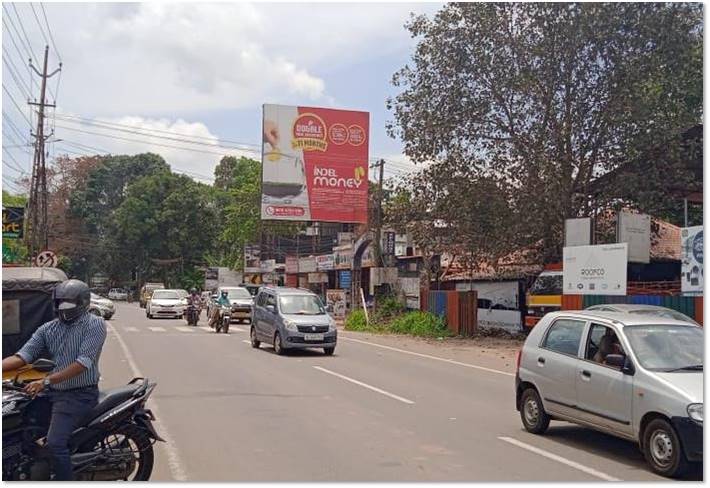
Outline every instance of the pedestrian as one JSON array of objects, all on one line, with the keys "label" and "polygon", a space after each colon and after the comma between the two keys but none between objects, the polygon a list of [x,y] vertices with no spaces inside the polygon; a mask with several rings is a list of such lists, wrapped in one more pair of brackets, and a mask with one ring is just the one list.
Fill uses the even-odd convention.
[{"label": "pedestrian", "polygon": [[87,285],[82,281],[71,279],[57,285],[53,293],[54,308],[57,318],[39,327],[21,349],[14,355],[2,360],[3,372],[17,369],[38,359],[44,350],[48,352],[56,366],[52,372],[42,380],[33,381],[25,387],[25,391],[34,397],[45,390],[52,405],[51,419],[47,436],[47,446],[52,456],[54,480],[69,481],[73,479],[69,442],[71,434],[79,422],[98,403],[99,359],[106,336],[106,325],[102,318],[89,313],[90,291]]}]

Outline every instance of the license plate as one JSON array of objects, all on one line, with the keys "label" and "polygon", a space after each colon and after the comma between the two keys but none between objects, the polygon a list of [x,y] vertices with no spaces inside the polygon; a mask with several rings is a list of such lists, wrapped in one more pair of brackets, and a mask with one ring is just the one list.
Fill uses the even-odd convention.
[{"label": "license plate", "polygon": [[324,334],[304,334],[304,340],[307,341],[323,341],[324,339]]}]

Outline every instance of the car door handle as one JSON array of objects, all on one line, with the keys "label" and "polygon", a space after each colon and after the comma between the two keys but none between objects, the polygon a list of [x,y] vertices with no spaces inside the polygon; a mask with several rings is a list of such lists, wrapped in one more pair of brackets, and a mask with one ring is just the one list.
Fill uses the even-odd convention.
[{"label": "car door handle", "polygon": [[538,360],[538,364],[540,365],[544,365],[545,363],[545,358],[543,357],[539,357]]},{"label": "car door handle", "polygon": [[580,374],[581,374],[582,377],[586,379],[590,379],[591,377],[591,372],[590,372],[586,370],[582,370]]}]

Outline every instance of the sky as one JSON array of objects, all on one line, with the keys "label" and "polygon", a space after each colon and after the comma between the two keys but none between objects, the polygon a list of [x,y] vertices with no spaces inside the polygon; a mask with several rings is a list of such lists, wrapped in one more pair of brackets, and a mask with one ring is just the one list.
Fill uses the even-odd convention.
[{"label": "sky", "polygon": [[[31,76],[26,57],[32,57],[35,67],[46,43],[49,47],[49,72],[62,62],[62,71],[50,79],[48,99],[57,101],[52,122],[55,132],[49,155],[94,153],[98,150],[126,154],[150,151],[160,153],[175,170],[208,181],[223,152],[259,158],[262,103],[344,108],[371,112],[370,156],[387,158],[386,176],[400,176],[412,167],[402,152],[402,143],[387,136],[385,124],[394,117],[386,108],[386,98],[397,93],[390,83],[393,74],[410,61],[416,42],[404,27],[412,12],[433,15],[442,5],[437,3],[352,4],[348,3],[221,3],[59,3],[3,3],[3,187],[10,186],[21,172],[30,173],[29,129],[35,118],[26,103],[28,93],[37,98],[39,76]],[[185,135],[197,143],[184,144]]]}]

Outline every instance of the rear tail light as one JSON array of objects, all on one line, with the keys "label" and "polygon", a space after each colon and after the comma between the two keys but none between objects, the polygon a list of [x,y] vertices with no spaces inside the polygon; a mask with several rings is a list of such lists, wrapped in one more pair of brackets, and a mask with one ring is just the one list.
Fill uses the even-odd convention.
[{"label": "rear tail light", "polygon": [[518,373],[520,368],[521,361],[522,355],[522,349],[521,349],[517,352],[516,361],[516,373]]}]

